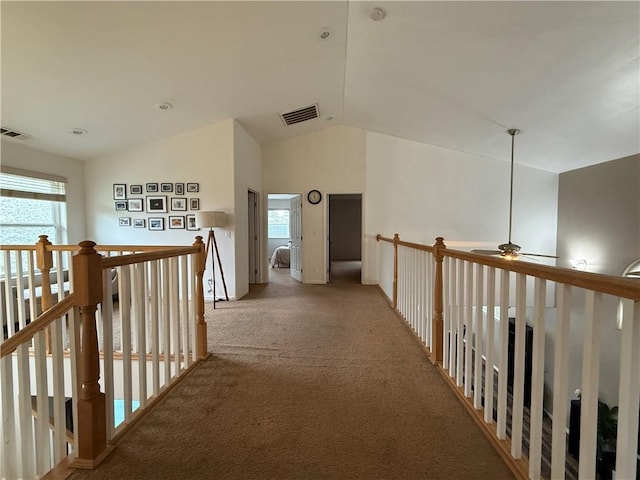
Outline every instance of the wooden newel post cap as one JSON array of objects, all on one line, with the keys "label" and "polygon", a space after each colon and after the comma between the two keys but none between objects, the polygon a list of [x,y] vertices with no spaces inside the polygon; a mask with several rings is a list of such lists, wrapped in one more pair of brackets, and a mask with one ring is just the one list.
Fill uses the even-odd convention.
[{"label": "wooden newel post cap", "polygon": [[399,234],[397,233],[395,233],[393,239],[394,243],[397,243],[399,240]]},{"label": "wooden newel post cap", "polygon": [[102,279],[102,256],[96,252],[94,248],[96,243],[92,241],[83,241],[79,243],[80,250],[77,254],[73,256],[74,278],[74,290],[78,298],[79,305],[94,305],[102,301],[103,288]]},{"label": "wooden newel post cap", "polygon": [[381,237],[381,234],[377,234],[376,237],[376,241],[380,241]]},{"label": "wooden newel post cap", "polygon": [[46,270],[51,269],[53,265],[52,254],[46,247],[53,244],[48,240],[48,235],[39,235],[39,241],[35,244],[36,248],[36,263],[37,267],[41,270]]}]

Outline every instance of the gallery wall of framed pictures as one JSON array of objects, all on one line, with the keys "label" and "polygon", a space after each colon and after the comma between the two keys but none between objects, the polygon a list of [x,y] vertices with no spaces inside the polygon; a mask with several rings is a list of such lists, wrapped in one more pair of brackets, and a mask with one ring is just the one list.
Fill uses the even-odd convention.
[{"label": "gallery wall of framed pictures", "polygon": [[[182,183],[149,182],[144,184],[129,184],[121,183],[113,184],[113,191],[114,209],[121,215],[125,215],[124,212],[137,214],[137,217],[123,216],[118,216],[118,225],[122,227],[145,228],[151,231],[163,231],[167,228],[176,229],[197,230],[194,212],[200,210],[200,198],[194,195],[199,193],[199,183],[194,182]],[[144,217],[139,215],[144,213]]]}]

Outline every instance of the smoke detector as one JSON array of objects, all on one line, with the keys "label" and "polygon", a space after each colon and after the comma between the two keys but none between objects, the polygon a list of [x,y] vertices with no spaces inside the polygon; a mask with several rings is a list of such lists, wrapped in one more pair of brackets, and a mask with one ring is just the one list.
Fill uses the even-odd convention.
[{"label": "smoke detector", "polygon": [[383,20],[386,16],[387,14],[385,10],[383,8],[379,7],[375,7],[371,10],[370,14],[370,18],[374,21],[379,21]]}]

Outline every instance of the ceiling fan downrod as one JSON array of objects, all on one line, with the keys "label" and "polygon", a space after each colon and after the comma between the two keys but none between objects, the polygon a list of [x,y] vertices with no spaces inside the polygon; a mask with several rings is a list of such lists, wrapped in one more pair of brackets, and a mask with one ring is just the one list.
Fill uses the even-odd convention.
[{"label": "ceiling fan downrod", "polygon": [[508,240],[508,244],[512,244],[511,238],[512,230],[512,223],[513,201],[513,188],[514,166],[514,147],[515,135],[521,133],[519,129],[512,128],[506,131],[512,136],[511,149],[511,159],[510,182],[510,189],[509,212],[509,223]]}]

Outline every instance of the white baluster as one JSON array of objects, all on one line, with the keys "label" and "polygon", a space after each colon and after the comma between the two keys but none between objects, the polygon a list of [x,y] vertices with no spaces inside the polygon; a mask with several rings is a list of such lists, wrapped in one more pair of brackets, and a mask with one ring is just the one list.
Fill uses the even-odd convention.
[{"label": "white baluster", "polygon": [[1,439],[2,443],[2,447],[0,450],[0,476],[7,479],[18,478],[17,461],[19,457],[18,452],[18,439],[16,435],[16,426],[19,422],[19,418],[16,418],[16,406],[14,402],[14,387],[13,364],[16,354],[11,354],[4,357],[0,358],[0,393],[2,421]]},{"label": "white baluster", "polygon": [[566,346],[569,340],[571,297],[571,287],[562,283],[558,288],[558,315],[555,334],[554,367],[554,380],[553,416],[554,420],[552,430],[552,460],[551,477],[555,479],[565,478],[566,445],[567,391],[569,350]]},{"label": "white baluster", "polygon": [[34,348],[35,360],[34,358],[35,378],[36,408],[37,413],[34,419],[35,423],[35,437],[37,472],[41,475],[49,471],[52,467],[50,454],[51,450],[49,427],[50,413],[49,409],[46,354],[46,344],[44,331],[39,331],[34,337]]},{"label": "white baluster", "polygon": [[154,396],[158,395],[160,388],[160,362],[159,358],[160,346],[159,308],[159,285],[158,280],[159,276],[158,265],[158,260],[151,261],[150,272],[150,279],[151,283],[150,290],[151,329],[152,379],[153,377],[152,390]]},{"label": "white baluster", "polygon": [[507,393],[508,361],[508,329],[509,321],[508,317],[509,301],[509,272],[506,270],[501,270],[500,275],[500,312],[499,335],[498,395],[497,418],[497,437],[502,440],[506,438]]},{"label": "white baluster", "polygon": [[482,309],[483,305],[483,267],[480,263],[476,265],[475,298],[475,306],[476,310],[475,321],[475,332],[473,344],[475,348],[474,365],[474,409],[482,409],[482,386],[483,340],[483,313]]},{"label": "white baluster", "polygon": [[484,419],[485,423],[493,423],[494,387],[494,337],[495,315],[494,309],[495,305],[495,267],[489,267],[487,271],[487,299],[486,332],[485,387]]},{"label": "white baluster", "polygon": [[[114,365],[113,354],[114,350],[113,339],[113,297],[112,274],[110,269],[104,269],[102,272],[103,286],[103,301],[101,305],[101,313],[103,336],[103,369],[102,376],[104,383],[104,388],[106,408],[107,426],[107,438],[111,439],[114,435]],[[118,277],[121,275],[117,273]]]},{"label": "white baluster", "polygon": [[531,403],[529,460],[529,475],[531,480],[540,480],[541,469],[543,408],[544,390],[545,331],[545,313],[546,283],[545,279],[535,278],[534,303],[535,307],[533,331],[532,374]]},{"label": "white baluster", "polygon": [[139,408],[144,408],[147,400],[147,367],[146,344],[146,306],[147,300],[145,284],[145,263],[136,263],[134,269],[135,287],[136,295],[139,299],[136,305],[137,337],[137,343],[136,347],[138,354],[138,394]]},{"label": "white baluster", "polygon": [[638,478],[637,463],[638,435],[638,419],[640,392],[640,374],[638,368],[640,364],[640,301],[634,301],[632,317],[623,319],[622,332],[622,340],[620,356],[620,376],[618,422],[616,457],[616,479],[629,479]]},{"label": "white baluster", "polygon": [[457,353],[456,370],[456,385],[460,388],[463,384],[463,376],[464,372],[463,368],[464,364],[464,311],[464,296],[465,288],[464,265],[464,260],[457,260],[458,270],[457,277],[458,281],[457,296],[457,332],[456,349]]},{"label": "white baluster", "polygon": [[522,455],[523,406],[524,396],[525,371],[524,366],[525,341],[526,325],[526,275],[522,274],[517,274],[516,279],[516,307],[515,330],[514,359],[513,396],[512,421],[511,446],[511,453],[514,458],[519,459]]},{"label": "white baluster", "polygon": [[464,395],[471,398],[472,392],[472,354],[473,336],[472,321],[473,287],[473,262],[465,262],[466,266],[466,273],[465,278],[466,282],[465,289],[464,329],[465,346],[464,351]]}]

